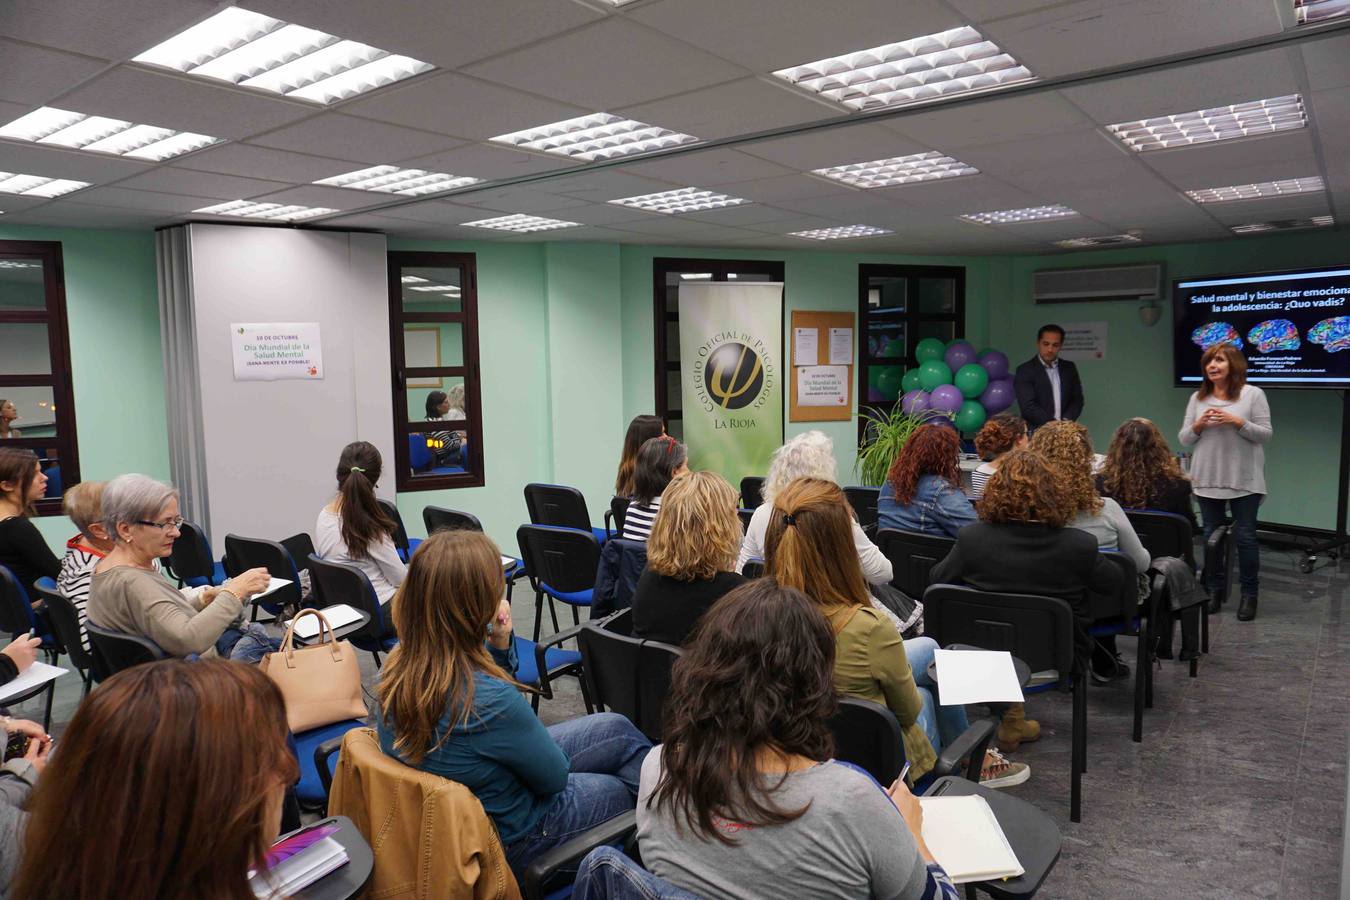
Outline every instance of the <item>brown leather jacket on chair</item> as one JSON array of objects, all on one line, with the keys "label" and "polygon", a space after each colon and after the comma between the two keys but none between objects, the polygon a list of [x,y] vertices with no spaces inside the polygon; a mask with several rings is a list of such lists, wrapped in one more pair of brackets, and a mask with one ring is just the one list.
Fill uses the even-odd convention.
[{"label": "brown leather jacket on chair", "polygon": [[330,815],[348,815],[374,850],[374,874],[366,897],[375,898],[472,898],[476,900],[518,900],[522,896],[507,863],[496,829],[471,791],[459,783],[409,767],[383,753],[373,728],[348,730],[344,738],[327,808]]}]

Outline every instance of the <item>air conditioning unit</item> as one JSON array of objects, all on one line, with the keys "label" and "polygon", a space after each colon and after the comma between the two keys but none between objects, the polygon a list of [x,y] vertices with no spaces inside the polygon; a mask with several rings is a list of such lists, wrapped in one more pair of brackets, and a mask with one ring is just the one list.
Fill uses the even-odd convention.
[{"label": "air conditioning unit", "polygon": [[1154,301],[1161,299],[1163,287],[1163,265],[1158,263],[1107,267],[1041,270],[1033,273],[1033,299],[1038,304],[1115,300]]}]

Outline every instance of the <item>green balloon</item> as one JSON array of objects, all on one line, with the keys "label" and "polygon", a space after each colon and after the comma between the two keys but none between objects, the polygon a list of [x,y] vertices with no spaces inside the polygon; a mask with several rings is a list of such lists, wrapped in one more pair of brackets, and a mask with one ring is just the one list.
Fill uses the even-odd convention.
[{"label": "green balloon", "polygon": [[930,337],[922,340],[916,345],[915,352],[916,359],[921,363],[932,360],[942,361],[946,348],[944,343],[939,339]]},{"label": "green balloon", "polygon": [[[938,386],[951,383],[952,377],[951,369],[940,359],[928,359],[919,366],[919,382],[922,389],[930,392]],[[939,348],[942,345],[938,341]]]},{"label": "green balloon", "polygon": [[921,389],[919,369],[915,368],[907,370],[903,375],[901,384],[903,392],[907,393],[914,390]]},{"label": "green balloon", "polygon": [[966,400],[955,415],[954,423],[959,432],[972,433],[978,431],[986,421],[987,414],[983,406],[975,400]]},{"label": "green balloon", "polygon": [[987,371],[980,365],[972,363],[963,366],[955,373],[953,383],[968,400],[976,398],[981,395],[987,386],[989,380]]},{"label": "green balloon", "polygon": [[895,366],[883,367],[878,377],[876,387],[886,400],[896,400],[900,394],[902,383],[902,370]]}]

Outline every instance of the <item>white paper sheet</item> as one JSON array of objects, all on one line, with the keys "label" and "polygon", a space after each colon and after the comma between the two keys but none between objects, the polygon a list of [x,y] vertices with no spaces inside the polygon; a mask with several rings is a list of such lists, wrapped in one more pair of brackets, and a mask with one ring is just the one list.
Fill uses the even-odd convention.
[{"label": "white paper sheet", "polygon": [[793,358],[795,366],[814,366],[818,364],[818,329],[813,328],[794,328],[794,349]]},{"label": "white paper sheet", "polygon": [[[362,618],[363,613],[349,605],[340,604],[332,606],[325,607],[320,610],[334,630],[358,621]],[[321,625],[317,617],[310,615],[304,615],[296,626],[296,635],[305,639],[310,639],[318,635]]]},{"label": "white paper sheet", "polygon": [[501,554],[501,564],[504,569],[511,567],[516,561],[512,558]]},{"label": "white paper sheet", "polygon": [[923,797],[919,799],[923,812],[922,837],[936,860],[955,884],[1021,875],[1025,872],[992,811],[984,797],[975,796]]},{"label": "white paper sheet", "polygon": [[45,663],[35,661],[28,669],[21,673],[12,681],[0,687],[0,705],[14,697],[25,693],[67,673],[68,669],[50,665]]},{"label": "white paper sheet", "polygon": [[835,328],[831,327],[829,331],[829,365],[851,365],[853,361],[853,328]]},{"label": "white paper sheet", "polygon": [[848,405],[848,369],[844,366],[810,366],[797,369],[797,405],[802,406],[833,406],[842,407]]},{"label": "white paper sheet", "polygon": [[273,577],[269,577],[269,582],[265,589],[251,597],[250,601],[265,597],[285,586],[294,583],[288,579],[281,579]]},{"label": "white paper sheet", "polygon": [[1011,654],[1005,651],[958,651],[938,649],[935,653],[938,685],[942,705],[947,706],[989,702],[1022,702],[1024,698],[1013,664]]}]

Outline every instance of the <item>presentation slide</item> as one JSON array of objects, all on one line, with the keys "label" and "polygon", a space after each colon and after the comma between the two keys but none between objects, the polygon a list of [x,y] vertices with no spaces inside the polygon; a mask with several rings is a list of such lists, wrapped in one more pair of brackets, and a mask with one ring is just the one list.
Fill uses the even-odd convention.
[{"label": "presentation slide", "polygon": [[1200,357],[1207,348],[1218,343],[1232,343],[1242,351],[1248,362],[1248,382],[1272,387],[1350,389],[1350,268],[1339,268],[1175,281],[1173,287],[1174,335],[1174,376],[1178,386],[1201,382]]}]

